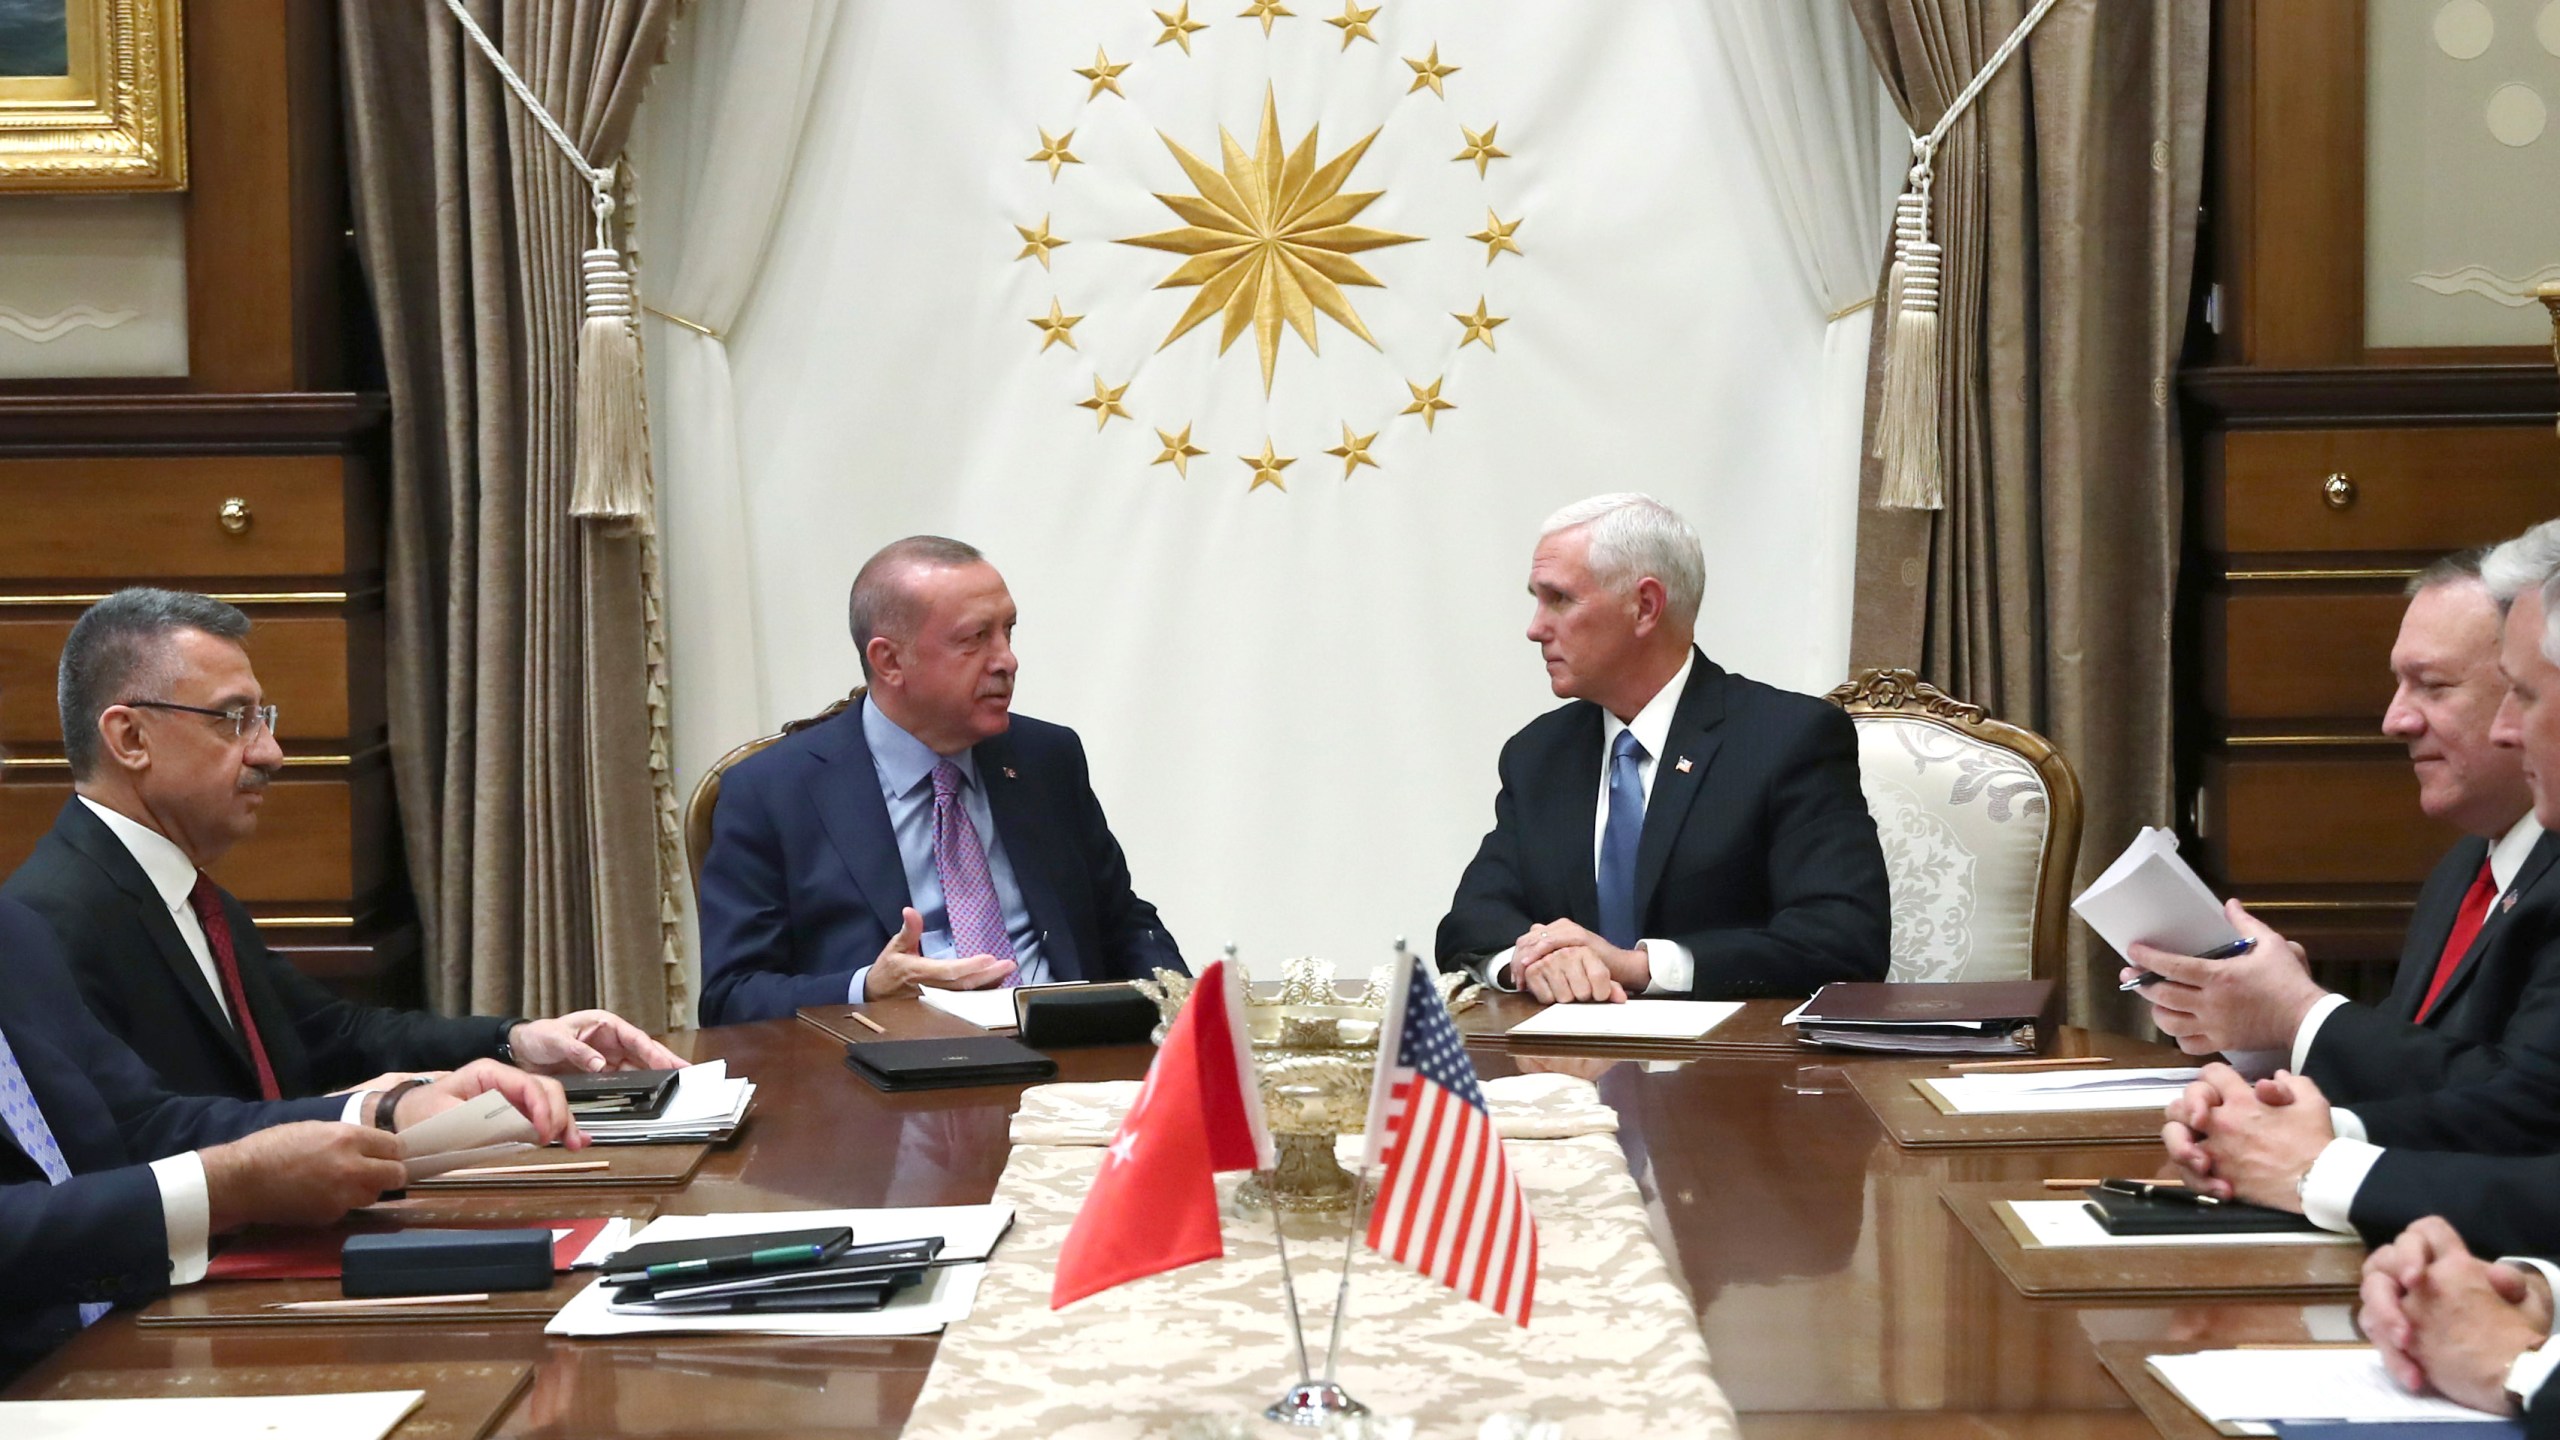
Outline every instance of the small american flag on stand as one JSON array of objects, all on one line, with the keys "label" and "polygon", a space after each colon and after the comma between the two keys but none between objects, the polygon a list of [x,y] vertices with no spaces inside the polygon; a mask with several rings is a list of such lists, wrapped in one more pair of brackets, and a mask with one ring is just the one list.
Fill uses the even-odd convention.
[{"label": "small american flag on stand", "polygon": [[1402,974],[1391,995],[1371,1097],[1367,1165],[1384,1167],[1366,1238],[1370,1247],[1527,1327],[1535,1288],[1538,1243],[1534,1221],[1507,1163],[1474,1071],[1428,968],[1407,957],[1398,960]]}]

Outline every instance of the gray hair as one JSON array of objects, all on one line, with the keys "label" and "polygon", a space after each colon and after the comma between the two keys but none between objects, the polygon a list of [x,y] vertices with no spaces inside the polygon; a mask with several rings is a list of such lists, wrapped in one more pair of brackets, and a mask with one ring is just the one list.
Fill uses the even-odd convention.
[{"label": "gray hair", "polygon": [[2413,599],[2422,593],[2449,585],[2468,583],[2483,583],[2483,564],[2491,547],[2477,546],[2455,551],[2440,557],[2416,573],[2404,586],[2404,597]]},{"label": "gray hair", "polygon": [[2482,578],[2503,611],[2529,588],[2538,589],[2546,614],[2539,650],[2548,661],[2560,666],[2560,521],[2547,521],[2493,548],[2482,564]]},{"label": "gray hair", "polygon": [[158,697],[174,678],[175,663],[168,640],[182,631],[200,631],[239,644],[251,631],[251,620],[240,609],[204,594],[130,586],[89,607],[75,623],[65,643],[58,667],[57,698],[66,757],[74,780],[89,779],[101,757],[97,721],[104,710],[132,699]]},{"label": "gray hair", "polygon": [[902,644],[911,641],[923,618],[923,607],[905,581],[911,571],[921,568],[953,568],[984,562],[983,553],[965,542],[934,535],[916,535],[897,540],[879,550],[862,566],[853,583],[848,603],[849,629],[860,657],[866,683],[873,677],[867,651],[871,638],[885,637]]},{"label": "gray hair", "polygon": [[1539,539],[1587,526],[1589,540],[1587,563],[1594,578],[1614,592],[1626,593],[1649,574],[1665,587],[1668,616],[1680,626],[1694,626],[1703,598],[1704,568],[1701,544],[1692,527],[1677,513],[1647,494],[1625,492],[1599,495],[1563,507],[1545,520]]}]

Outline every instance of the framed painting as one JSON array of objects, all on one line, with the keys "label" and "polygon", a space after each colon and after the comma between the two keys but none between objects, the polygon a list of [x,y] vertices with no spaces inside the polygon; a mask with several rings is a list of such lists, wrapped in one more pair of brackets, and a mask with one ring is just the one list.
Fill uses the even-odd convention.
[{"label": "framed painting", "polygon": [[0,0],[0,192],[159,191],[184,189],[186,172],[181,0]]}]

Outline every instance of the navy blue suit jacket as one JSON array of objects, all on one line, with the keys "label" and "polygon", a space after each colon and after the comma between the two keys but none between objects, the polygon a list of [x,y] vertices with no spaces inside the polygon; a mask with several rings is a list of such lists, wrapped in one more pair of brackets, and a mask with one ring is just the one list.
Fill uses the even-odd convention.
[{"label": "navy blue suit jacket", "polygon": [[[1683,943],[1695,957],[1694,998],[1807,996],[1828,981],[1882,981],[1890,965],[1890,907],[1885,859],[1860,786],[1854,725],[1836,705],[1727,673],[1698,651],[1659,758],[1637,852],[1639,934]],[[1495,824],[1464,873],[1437,935],[1436,954],[1443,969],[1480,968],[1534,924],[1564,917],[1599,932],[1593,837],[1599,808],[1603,723],[1599,705],[1577,699],[1534,720],[1504,744]]]},{"label": "navy blue suit jacket", "polygon": [[[901,911],[912,902],[857,703],[819,726],[788,736],[731,768],[723,779],[698,892],[704,978],[701,1020],[706,1026],[786,1016],[801,1007],[845,1003],[853,971],[871,962],[901,927]],[[997,831],[1035,925],[1053,980],[1141,979],[1157,968],[1187,969],[1152,905],[1133,893],[1124,856],[1092,791],[1084,752],[1073,730],[1016,714],[1007,733],[981,743],[971,752]]]},{"label": "navy blue suit jacket", "polygon": [[73,1177],[61,1186],[50,1185],[34,1159],[0,1125],[0,1382],[14,1375],[76,1332],[79,1301],[128,1303],[157,1296],[169,1287],[166,1227],[149,1161],[229,1141],[278,1122],[338,1119],[346,1102],[338,1097],[269,1103],[172,1095],[138,1056],[89,1015],[46,923],[16,901],[0,899],[0,1027]]}]

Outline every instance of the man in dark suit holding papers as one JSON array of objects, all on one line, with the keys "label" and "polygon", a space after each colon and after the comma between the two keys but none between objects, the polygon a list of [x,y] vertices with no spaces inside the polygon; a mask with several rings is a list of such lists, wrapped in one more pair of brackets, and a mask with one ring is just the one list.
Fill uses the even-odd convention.
[{"label": "man in dark suit holding papers", "polygon": [[2560,1139],[2560,1115],[2535,1088],[2499,1078],[2517,1056],[2531,1051],[2560,1066],[2560,847],[2535,817],[2521,749],[2492,743],[2490,727],[2508,687],[2497,666],[2502,612],[2480,576],[2480,551],[2446,556],[2416,577],[2391,660],[2396,686],[2382,729],[2408,745],[2425,814],[2466,833],[2436,868],[2418,897],[2390,999],[2378,1006],[2355,1004],[2315,983],[2293,945],[2252,918],[2235,921],[2260,942],[2247,957],[2209,961],[2138,947],[2128,979],[2150,969],[2160,977],[2143,988],[2156,1024],[2192,1055],[2259,1053],[2315,1080],[2331,1101],[2355,1106],[2353,1125],[2379,1143],[2455,1149],[2531,1150]]},{"label": "man in dark suit holding papers", "polygon": [[1185,969],[1154,908],[1133,891],[1125,860],[1090,786],[1084,750],[1073,730],[1012,714],[1014,603],[999,573],[970,545],[922,535],[885,546],[857,574],[848,610],[869,688],[858,704],[737,764],[725,775],[699,889],[706,1025],[787,1016],[799,1007],[912,994],[920,983],[959,990],[1029,982],[1144,978],[1158,968]]},{"label": "man in dark suit holding papers", "polygon": [[1530,639],[1540,647],[1553,693],[1572,702],[1533,721],[1502,748],[1495,825],[1464,872],[1435,946],[1442,968],[1471,968],[1496,988],[1524,990],[1545,1001],[1621,1000],[1639,994],[1710,998],[1806,995],[1830,980],[1882,980],[1889,966],[1890,910],[1883,854],[1860,787],[1853,726],[1838,707],[1724,672],[1694,646],[1705,577],[1700,544],[1686,521],[1648,496],[1617,493],[1579,502],[1550,517],[1532,558]]}]

